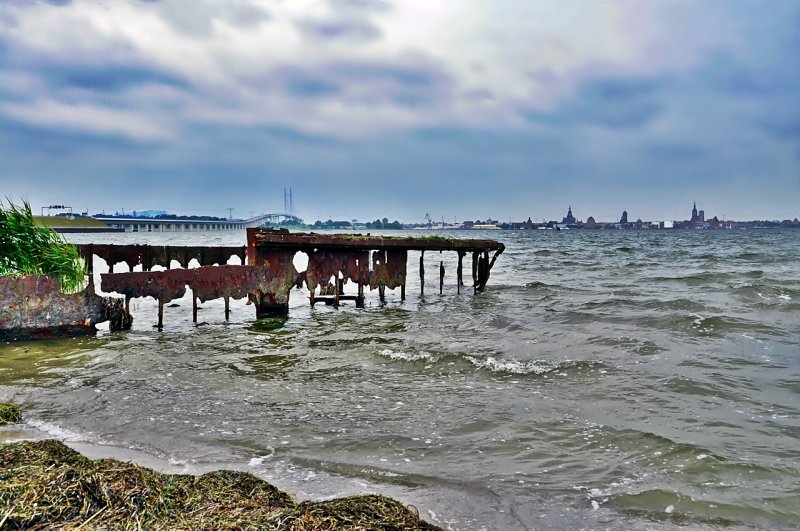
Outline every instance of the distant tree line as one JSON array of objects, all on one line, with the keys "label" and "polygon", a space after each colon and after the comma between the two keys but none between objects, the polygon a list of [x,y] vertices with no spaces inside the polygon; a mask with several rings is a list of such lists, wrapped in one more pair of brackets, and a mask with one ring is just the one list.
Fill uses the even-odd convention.
[{"label": "distant tree line", "polygon": [[376,219],[375,221],[366,223],[366,227],[370,229],[403,229],[403,224],[396,220],[390,223],[387,217],[382,219]]}]

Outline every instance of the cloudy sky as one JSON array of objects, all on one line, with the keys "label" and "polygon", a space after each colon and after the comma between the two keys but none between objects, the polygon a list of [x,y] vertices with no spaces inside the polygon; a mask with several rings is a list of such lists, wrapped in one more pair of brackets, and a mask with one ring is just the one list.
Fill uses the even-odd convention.
[{"label": "cloudy sky", "polygon": [[71,204],[76,210],[165,209],[177,212],[240,216],[283,209],[283,188],[292,187],[296,213],[309,220],[390,217],[412,222],[429,213],[435,219],[561,219],[570,203],[579,218],[617,219],[624,208],[632,219],[686,219],[694,200],[708,214],[733,219],[800,217],[800,2],[792,0],[594,0],[335,0],[3,0],[0,4],[0,196],[29,198],[34,208],[53,203]]}]

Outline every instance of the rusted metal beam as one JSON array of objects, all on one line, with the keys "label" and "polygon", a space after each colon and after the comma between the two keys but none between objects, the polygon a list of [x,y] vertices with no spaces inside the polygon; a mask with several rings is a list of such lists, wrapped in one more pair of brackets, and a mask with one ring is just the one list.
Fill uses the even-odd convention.
[{"label": "rusted metal beam", "polygon": [[247,230],[248,238],[248,248],[252,245],[259,247],[280,248],[286,247],[307,252],[308,249],[323,249],[327,248],[342,249],[383,250],[395,249],[408,251],[413,250],[444,251],[453,250],[498,250],[506,248],[502,243],[492,240],[463,239],[445,238],[437,236],[429,237],[394,237],[353,234],[336,234],[330,235],[311,233],[291,233],[284,229],[279,230],[259,228],[252,228]]},{"label": "rusted metal beam", "polygon": [[135,267],[140,265],[144,271],[148,271],[157,265],[170,269],[172,260],[177,261],[182,267],[186,268],[192,259],[196,259],[200,266],[215,265],[226,265],[231,257],[238,256],[244,266],[246,257],[246,246],[199,247],[195,246],[165,246],[98,244],[84,244],[77,246],[82,257],[91,265],[93,256],[98,256],[107,262],[111,273],[115,264],[122,262],[126,263],[130,271]]}]

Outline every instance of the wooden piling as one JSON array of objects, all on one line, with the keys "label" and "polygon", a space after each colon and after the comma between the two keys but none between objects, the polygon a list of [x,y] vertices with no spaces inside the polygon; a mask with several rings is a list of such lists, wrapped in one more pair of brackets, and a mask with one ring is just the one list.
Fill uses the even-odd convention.
[{"label": "wooden piling", "polygon": [[160,331],[163,327],[163,312],[164,304],[162,299],[158,299],[158,328]]},{"label": "wooden piling", "polygon": [[445,273],[445,269],[443,263],[443,261],[440,261],[440,296],[443,292],[443,288]]},{"label": "wooden piling", "polygon": [[197,297],[193,294],[192,298],[193,300],[193,322],[197,324],[197,311],[198,313]]},{"label": "wooden piling", "polygon": [[226,296],[224,297],[225,309],[225,321],[229,321],[230,312],[229,297],[230,296]]}]

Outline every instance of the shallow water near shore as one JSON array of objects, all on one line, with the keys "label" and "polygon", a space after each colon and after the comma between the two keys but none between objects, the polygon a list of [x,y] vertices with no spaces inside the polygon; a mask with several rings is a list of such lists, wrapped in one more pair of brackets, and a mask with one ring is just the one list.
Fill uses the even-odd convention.
[{"label": "shallow water near shore", "polygon": [[[385,306],[372,291],[365,309],[308,307],[306,291],[292,291],[290,318],[254,321],[254,307],[232,301],[231,322],[225,323],[222,300],[203,304],[197,327],[192,322],[190,297],[165,310],[165,330],[156,331],[156,302],[148,298],[131,301],[135,327],[128,333],[99,332],[96,337],[0,345],[0,399],[21,403],[28,426],[64,439],[148,455],[177,471],[193,472],[219,468],[247,469],[300,498],[319,498],[375,491],[415,505],[425,519],[452,529],[750,527],[793,527],[800,513],[800,230],[731,232],[689,231],[436,232],[450,237],[495,238],[507,244],[482,295],[455,291],[455,253],[426,253],[426,295],[419,297],[418,255],[410,252],[407,300],[388,290]],[[69,235],[70,241],[186,245],[242,245],[244,233],[194,233]],[[438,262],[443,259],[447,272],[443,296],[438,293]]]}]

